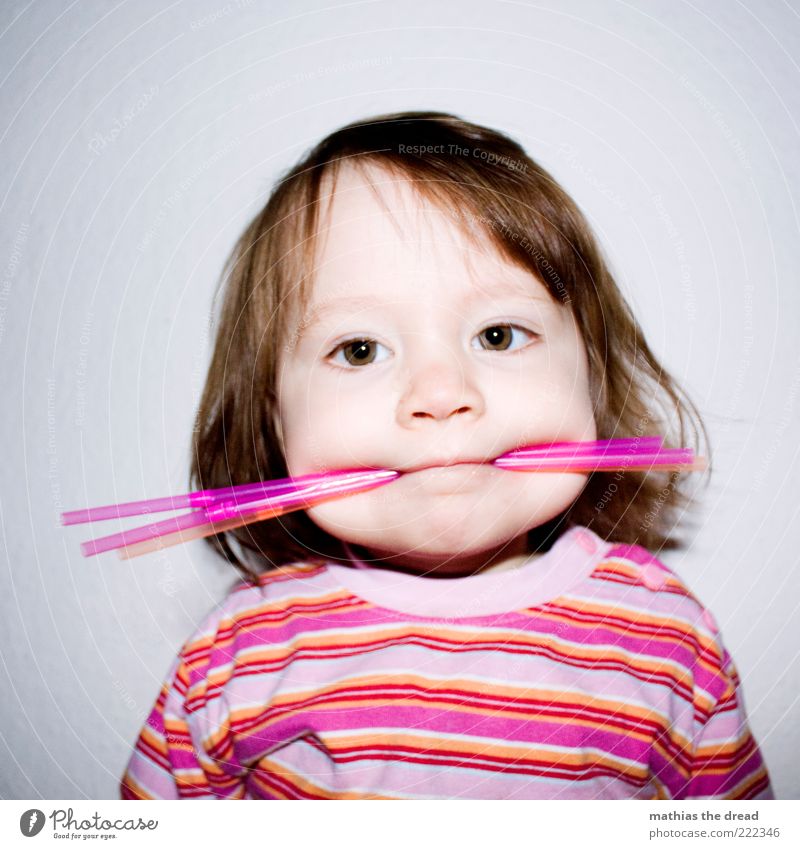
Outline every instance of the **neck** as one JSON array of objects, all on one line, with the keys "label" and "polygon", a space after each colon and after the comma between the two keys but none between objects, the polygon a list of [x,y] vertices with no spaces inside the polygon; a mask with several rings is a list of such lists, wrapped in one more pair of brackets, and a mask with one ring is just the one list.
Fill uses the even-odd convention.
[{"label": "neck", "polygon": [[527,544],[527,533],[521,535],[497,548],[471,555],[444,558],[440,555],[419,555],[412,553],[395,554],[373,547],[351,546],[356,556],[371,567],[434,578],[452,578],[463,577],[491,571],[505,571],[517,568],[527,562],[540,556],[529,552]]}]

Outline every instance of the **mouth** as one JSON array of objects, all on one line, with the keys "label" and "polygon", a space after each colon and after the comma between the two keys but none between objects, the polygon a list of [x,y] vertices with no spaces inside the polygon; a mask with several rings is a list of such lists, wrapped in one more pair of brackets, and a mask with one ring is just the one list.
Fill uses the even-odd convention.
[{"label": "mouth", "polygon": [[404,474],[409,474],[422,471],[454,467],[471,467],[487,465],[491,462],[481,458],[473,459],[453,459],[434,461],[397,470]]}]

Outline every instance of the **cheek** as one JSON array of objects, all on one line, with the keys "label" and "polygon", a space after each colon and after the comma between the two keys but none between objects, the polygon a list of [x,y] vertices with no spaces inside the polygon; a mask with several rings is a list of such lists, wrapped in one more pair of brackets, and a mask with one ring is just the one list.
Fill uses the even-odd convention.
[{"label": "cheek", "polygon": [[592,401],[584,375],[575,371],[574,365],[567,363],[551,363],[535,373],[530,374],[526,383],[507,391],[497,382],[487,397],[487,409],[501,412],[492,416],[497,426],[496,440],[498,444],[514,442],[524,438],[531,442],[553,439],[576,440],[591,440],[596,438],[596,426]]},{"label": "cheek", "polygon": [[313,430],[309,428],[309,423],[314,418],[306,403],[307,394],[298,390],[298,384],[292,385],[291,378],[284,376],[284,382],[279,391],[275,415],[277,422],[277,429],[281,435],[282,448],[290,475],[299,475],[310,469],[313,455],[317,452],[316,439]]},{"label": "cheek", "polygon": [[307,514],[315,524],[330,534],[344,538],[351,538],[354,533],[380,534],[394,529],[397,523],[398,508],[407,500],[405,496],[390,491],[390,485],[366,492],[354,494],[320,503],[306,510]]},{"label": "cheek", "polygon": [[569,431],[587,431],[587,434],[576,438],[591,439],[595,438],[588,431],[594,431],[595,427],[593,406],[588,387],[583,380],[573,375],[560,381],[552,383],[548,388],[545,400],[545,406],[548,422],[553,426]]},{"label": "cheek", "polygon": [[594,407],[591,396],[587,358],[583,344],[578,338],[569,338],[555,349],[551,362],[551,366],[544,380],[544,400],[551,418],[557,415],[560,419],[556,425],[570,431],[580,431],[582,435],[575,438],[595,439]]},{"label": "cheek", "polygon": [[296,475],[362,465],[366,457],[379,456],[391,427],[390,408],[384,400],[373,398],[368,391],[355,392],[340,381],[311,381],[307,380],[290,386],[287,379],[286,390],[279,397],[279,418],[283,433],[284,451],[290,475]]}]

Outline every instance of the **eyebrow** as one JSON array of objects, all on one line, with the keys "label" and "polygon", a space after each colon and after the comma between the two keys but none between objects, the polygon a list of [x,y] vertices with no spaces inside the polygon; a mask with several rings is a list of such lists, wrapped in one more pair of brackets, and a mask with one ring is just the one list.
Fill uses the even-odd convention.
[{"label": "eyebrow", "polygon": [[[387,304],[386,300],[370,295],[365,295],[360,297],[350,297],[344,296],[312,308],[303,323],[303,328],[309,328],[318,323],[321,318],[329,314],[350,309],[377,307]],[[530,300],[545,304],[553,305],[554,301],[550,294],[528,291],[517,286],[506,286],[499,286],[491,292],[475,290],[458,302],[470,304],[482,299],[518,298]]]}]

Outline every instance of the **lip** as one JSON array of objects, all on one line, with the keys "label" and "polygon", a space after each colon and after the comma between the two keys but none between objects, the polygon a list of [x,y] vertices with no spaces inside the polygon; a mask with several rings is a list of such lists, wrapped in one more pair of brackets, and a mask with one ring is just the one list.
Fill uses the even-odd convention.
[{"label": "lip", "polygon": [[467,466],[486,465],[490,462],[483,458],[461,459],[451,459],[434,460],[417,466],[399,469],[403,474],[408,474],[425,470],[465,465]]}]

